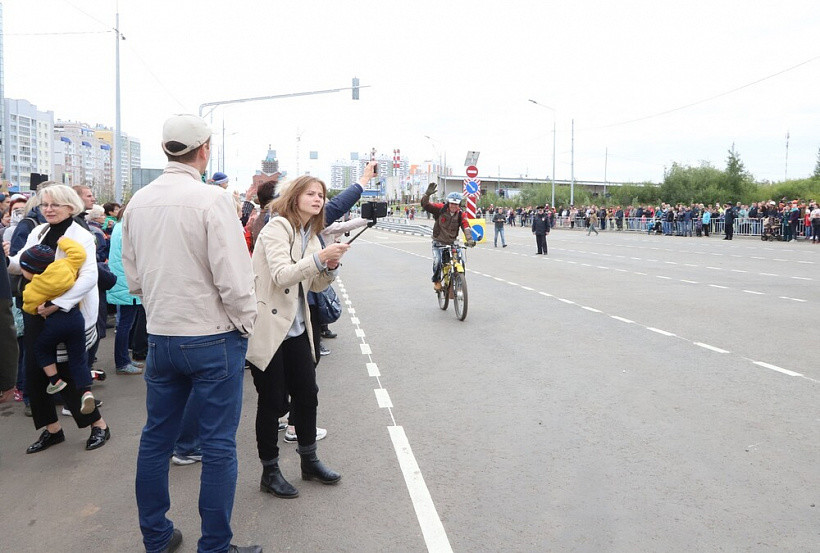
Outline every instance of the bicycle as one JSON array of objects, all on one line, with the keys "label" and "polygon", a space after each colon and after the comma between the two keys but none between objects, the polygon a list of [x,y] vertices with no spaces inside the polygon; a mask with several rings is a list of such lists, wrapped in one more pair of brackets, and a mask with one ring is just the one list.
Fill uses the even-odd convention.
[{"label": "bicycle", "polygon": [[447,310],[452,297],[456,317],[461,321],[465,320],[468,307],[468,295],[466,279],[465,257],[464,252],[465,248],[457,243],[442,247],[442,272],[441,289],[436,292],[439,306],[442,310]]}]

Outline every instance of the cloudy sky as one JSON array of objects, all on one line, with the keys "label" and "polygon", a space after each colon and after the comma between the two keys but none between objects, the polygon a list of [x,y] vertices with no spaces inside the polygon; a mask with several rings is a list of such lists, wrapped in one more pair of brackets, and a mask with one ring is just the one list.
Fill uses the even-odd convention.
[{"label": "cloudy sky", "polygon": [[[557,129],[556,179],[571,178],[571,121],[575,127],[575,177],[580,180],[659,181],[672,162],[694,165],[706,161],[722,169],[732,144],[755,179],[774,181],[811,175],[820,149],[820,2],[797,0],[592,1],[510,0],[501,3],[452,0],[376,1],[120,0],[122,111],[123,131],[142,140],[143,167],[164,166],[159,144],[163,120],[172,113],[196,113],[200,104],[212,101],[349,87],[354,75],[368,86],[354,102],[349,91],[220,107],[211,114],[218,149],[225,126],[225,169],[243,189],[271,145],[292,176],[298,168],[327,178],[328,163],[371,148],[391,155],[395,147],[413,162],[446,157],[456,174],[462,174],[466,151],[479,150],[479,177],[550,177],[552,169],[553,120]],[[115,0],[4,0],[5,96],[26,99],[61,118],[114,126]],[[307,160],[311,149],[319,152],[319,161]],[[532,98],[555,111],[529,103]]]}]

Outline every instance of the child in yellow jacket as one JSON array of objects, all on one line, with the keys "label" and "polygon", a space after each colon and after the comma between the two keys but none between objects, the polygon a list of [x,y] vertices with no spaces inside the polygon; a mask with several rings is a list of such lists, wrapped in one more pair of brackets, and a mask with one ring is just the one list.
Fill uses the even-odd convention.
[{"label": "child in yellow jacket", "polygon": [[[46,318],[44,326],[35,343],[35,353],[39,364],[49,378],[48,394],[55,394],[65,388],[66,384],[57,373],[56,360],[56,350],[59,343],[65,343],[72,378],[77,389],[83,391],[80,410],[84,414],[90,414],[95,408],[94,397],[90,390],[92,381],[87,362],[84,321],[78,305],[67,312],[60,309]],[[84,246],[69,238],[63,236],[56,244],[67,256],[55,261],[55,251],[49,246],[38,244],[22,252],[20,256],[20,266],[23,276],[30,281],[23,290],[23,310],[32,315],[37,315],[39,305],[49,306],[51,301],[61,296],[74,286],[78,273],[86,258]]]}]

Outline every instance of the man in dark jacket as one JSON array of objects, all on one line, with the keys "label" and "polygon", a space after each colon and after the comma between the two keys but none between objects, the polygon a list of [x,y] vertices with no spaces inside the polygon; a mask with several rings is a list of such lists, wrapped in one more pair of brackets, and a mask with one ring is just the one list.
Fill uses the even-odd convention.
[{"label": "man in dark jacket", "polygon": [[724,215],[725,235],[724,240],[732,240],[733,238],[734,222],[736,217],[733,206],[728,203],[724,205],[725,209]]},{"label": "man in dark jacket", "polygon": [[544,213],[544,207],[539,205],[533,218],[532,227],[532,231],[536,238],[537,250],[536,255],[547,255],[547,249],[546,236],[550,231],[549,216]]},{"label": "man in dark jacket", "polygon": [[450,193],[447,197],[446,203],[433,203],[428,199],[436,192],[436,184],[431,182],[421,200],[422,208],[433,215],[436,219],[433,230],[432,240],[433,266],[433,273],[432,280],[436,291],[441,290],[442,251],[445,247],[453,244],[458,237],[459,227],[464,232],[466,245],[472,248],[475,244],[466,213],[461,210],[460,205],[463,196],[456,192]]},{"label": "man in dark jacket", "polygon": [[498,207],[496,212],[493,216],[492,222],[494,223],[494,246],[497,247],[498,238],[501,237],[502,247],[508,247],[505,240],[504,229],[504,225],[506,221],[506,216],[502,212],[502,208]]}]

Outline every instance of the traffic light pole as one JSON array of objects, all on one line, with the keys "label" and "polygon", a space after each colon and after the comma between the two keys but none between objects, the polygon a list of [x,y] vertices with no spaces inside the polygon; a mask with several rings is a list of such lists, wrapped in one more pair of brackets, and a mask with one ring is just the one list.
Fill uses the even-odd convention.
[{"label": "traffic light pole", "polygon": [[[221,105],[267,100],[287,98],[312,95],[332,93],[340,92],[346,90],[351,90],[355,93],[361,88],[366,88],[370,85],[355,86],[331,89],[312,91],[291,93],[275,95],[256,97],[219,101],[203,103],[199,107],[199,116],[203,117],[207,115],[217,107]],[[208,107],[213,108],[206,113],[203,112]]]}]

